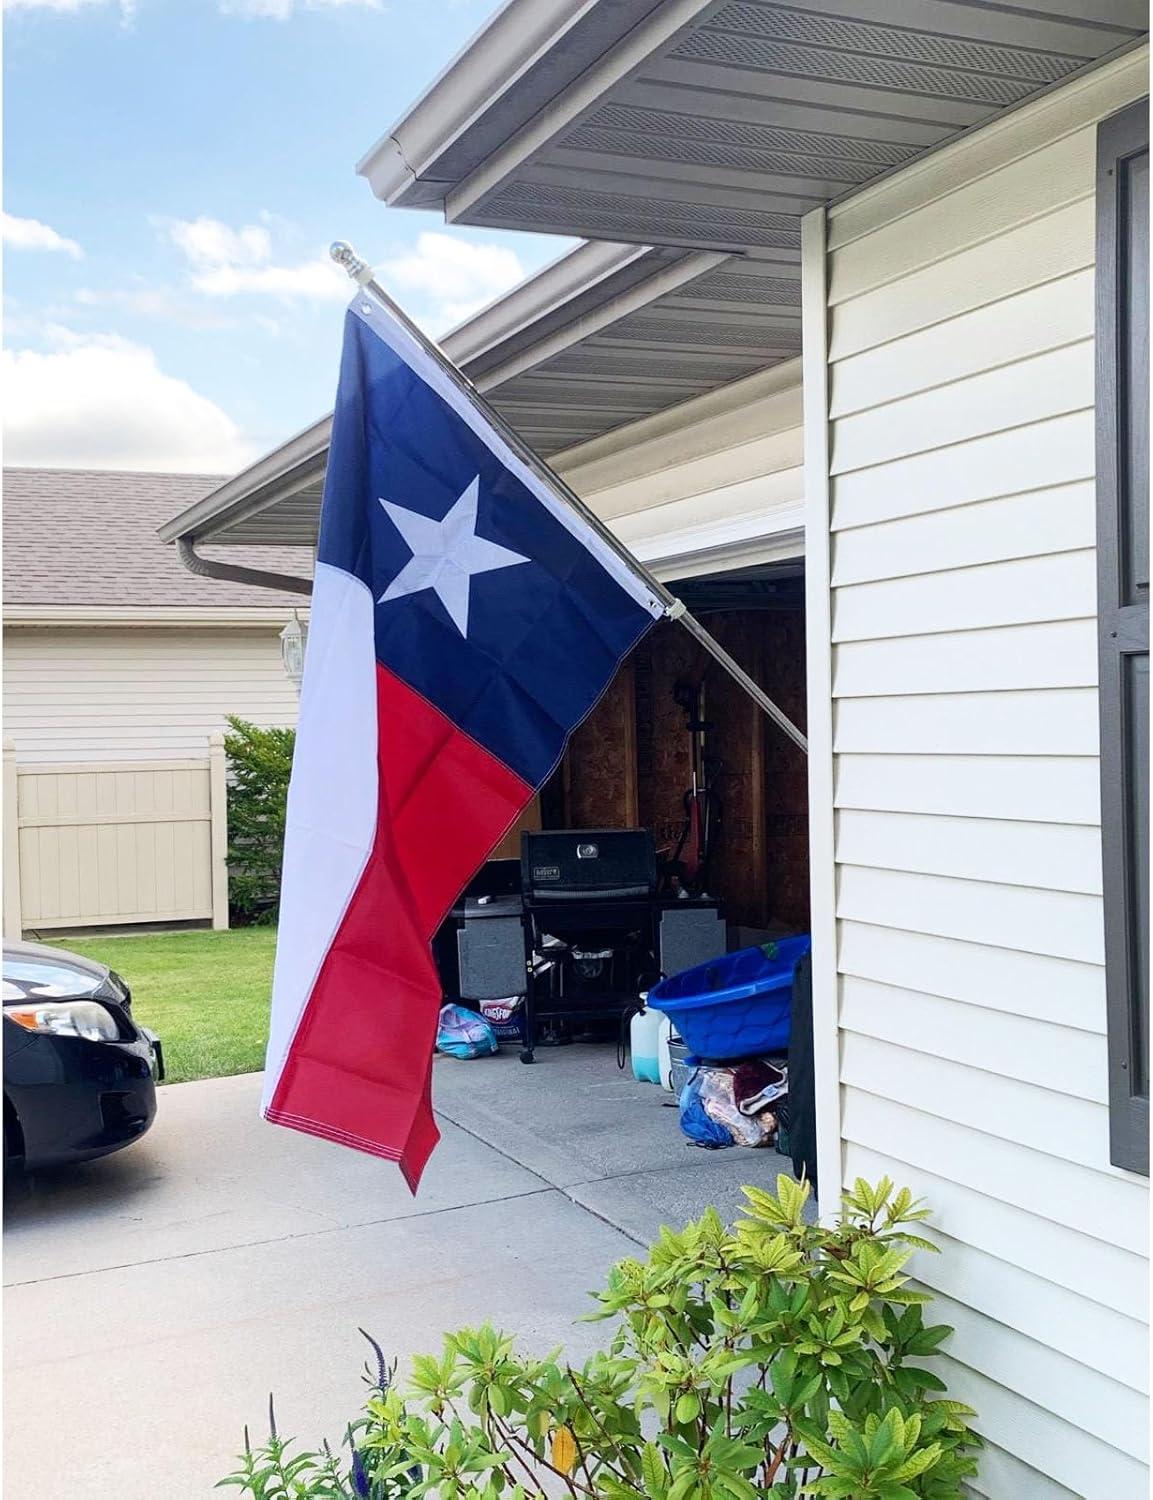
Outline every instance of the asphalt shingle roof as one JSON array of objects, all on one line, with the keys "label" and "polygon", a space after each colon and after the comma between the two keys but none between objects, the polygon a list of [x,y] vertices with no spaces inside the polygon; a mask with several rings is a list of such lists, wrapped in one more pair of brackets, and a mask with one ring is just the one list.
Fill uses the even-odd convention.
[{"label": "asphalt shingle roof", "polygon": [[[198,577],[181,565],[175,546],[162,543],[155,533],[159,526],[220,485],[226,476],[19,468],[7,468],[3,475],[3,595],[6,604],[31,605],[261,607],[304,604],[301,596],[252,586]],[[266,570],[311,577],[313,557],[307,548],[203,547],[204,556]]]}]

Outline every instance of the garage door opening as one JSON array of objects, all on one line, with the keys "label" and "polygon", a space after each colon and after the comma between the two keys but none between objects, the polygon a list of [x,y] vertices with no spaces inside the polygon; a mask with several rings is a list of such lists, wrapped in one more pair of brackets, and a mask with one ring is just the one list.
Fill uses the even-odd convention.
[{"label": "garage door opening", "polygon": [[[807,757],[683,628],[666,620],[656,625],[624,662],[599,704],[574,734],[559,767],[474,881],[437,938],[436,951],[446,995],[492,1014],[524,997],[520,1031],[525,1062],[538,1042],[587,1035],[614,1036],[641,993],[660,978],[733,951],[810,931]],[[721,572],[668,585],[798,728],[805,727],[805,627],[803,563],[794,560]],[[636,851],[648,846],[653,879],[646,895]],[[620,874],[617,891],[594,888],[591,879],[610,869]],[[574,838],[545,839],[569,830]]]},{"label": "garage door opening", "polygon": [[[643,828],[652,831],[659,864],[685,853],[686,803],[702,748],[711,825],[705,870],[698,884],[719,903],[728,927],[730,949],[771,937],[809,931],[808,789],[806,757],[684,630],[671,621],[658,624],[624,663],[596,709],[574,735],[564,759],[522,824],[512,830],[497,853],[509,858],[519,856],[521,827],[552,829]],[[797,560],[703,576],[669,585],[737,661],[799,727],[805,727],[805,635],[803,563]],[[688,727],[696,703],[705,728],[698,733]]]}]

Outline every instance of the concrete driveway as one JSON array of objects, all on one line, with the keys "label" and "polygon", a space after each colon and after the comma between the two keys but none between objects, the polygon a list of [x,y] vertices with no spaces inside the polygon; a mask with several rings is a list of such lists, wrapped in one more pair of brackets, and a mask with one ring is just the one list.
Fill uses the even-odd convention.
[{"label": "concrete driveway", "polygon": [[164,1087],[157,1122],[145,1141],[103,1162],[35,1177],[9,1191],[5,1227],[5,1483],[13,1499],[205,1500],[239,1448],[245,1421],[259,1432],[273,1390],[282,1432],[338,1441],[361,1397],[362,1326],[399,1358],[437,1346],[444,1330],[490,1318],[541,1350],[563,1342],[578,1356],[606,1335],[604,1325],[573,1324],[611,1263],[646,1243],[661,1222],[681,1221],[713,1200],[728,1215],[736,1209],[741,1181],[770,1182],[785,1163],[773,1152],[704,1152],[685,1146],[661,1092],[618,1073],[609,1047],[575,1047],[540,1053],[533,1069],[508,1056],[472,1063],[437,1062],[435,1090],[444,1138],[415,1201],[394,1169],[367,1156],[264,1124],[257,1117],[258,1075]]}]

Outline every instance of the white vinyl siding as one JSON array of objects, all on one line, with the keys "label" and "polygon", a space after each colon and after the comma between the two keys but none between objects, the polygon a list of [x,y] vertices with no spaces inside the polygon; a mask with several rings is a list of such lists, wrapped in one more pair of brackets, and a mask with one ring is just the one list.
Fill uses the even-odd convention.
[{"label": "white vinyl siding", "polygon": [[575,490],[640,558],[671,578],[801,553],[803,517],[803,427],[799,361],[794,360],[691,400],[554,456],[552,463]]},{"label": "white vinyl siding", "polygon": [[208,735],[226,729],[225,716],[233,713],[263,726],[294,725],[298,697],[283,668],[277,626],[163,629],[143,624],[128,628],[6,628],[4,646],[4,735],[15,744],[17,763],[184,759],[206,755]]},{"label": "white vinyl siding", "polygon": [[829,598],[837,953],[827,972],[839,1019],[840,1161],[844,1178],[891,1176],[928,1200],[941,1256],[918,1255],[914,1272],[940,1299],[935,1311],[955,1328],[945,1372],[953,1393],[975,1405],[987,1444],[975,1492],[1002,1500],[1078,1495],[1094,1500],[1134,1500],[1147,1494],[1147,1183],[1109,1165],[1098,757],[1094,445],[1093,285],[1096,122],[1148,91],[1144,51],[1084,77],[829,211],[827,237]]}]

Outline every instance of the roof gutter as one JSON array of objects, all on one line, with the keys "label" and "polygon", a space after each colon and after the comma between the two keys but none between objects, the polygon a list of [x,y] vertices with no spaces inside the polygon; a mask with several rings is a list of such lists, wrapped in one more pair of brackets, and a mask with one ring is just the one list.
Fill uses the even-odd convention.
[{"label": "roof gutter", "polygon": [[[509,357],[503,351],[521,348],[531,331],[574,321],[568,309],[607,285],[641,281],[649,261],[662,265],[668,252],[653,252],[645,247],[600,243],[582,243],[444,336],[441,344],[456,364],[467,369],[480,390],[489,390],[496,382],[485,371],[485,362]],[[158,528],[160,540],[171,543],[185,536],[203,543],[321,478],[325,471],[332,427],[332,414],[328,414]]]},{"label": "roof gutter", "polygon": [[384,198],[417,184],[449,140],[472,123],[494,96],[508,89],[539,52],[548,50],[586,5],[579,0],[508,0],[420,95],[404,116],[367,151],[355,169],[369,180],[376,196]]},{"label": "roof gutter", "polygon": [[187,533],[205,542],[226,524],[254,514],[288,493],[301,488],[324,473],[330,439],[332,418],[329,414],[158,529],[159,538],[165,542],[178,541]]},{"label": "roof gutter", "polygon": [[498,397],[500,387],[577,344],[608,329],[628,315],[643,309],[656,299],[674,292],[732,257],[727,252],[693,251],[671,262],[644,281],[631,286],[601,302],[593,309],[536,342],[514,353],[505,361],[486,370],[474,383],[483,394],[495,393]]},{"label": "roof gutter", "polygon": [[573,326],[585,307],[601,305],[608,287],[646,284],[653,271],[672,259],[669,253],[644,246],[585,241],[570,249],[438,340],[444,351],[481,390],[489,390],[497,383],[488,372],[530,342],[534,347],[545,334]]},{"label": "roof gutter", "polygon": [[471,172],[443,187],[440,200],[447,222],[467,222],[470,212],[475,212],[484,198],[498,190],[517,169],[596,107],[605,94],[641,67],[653,54],[668,49],[679,34],[716,6],[716,0],[664,0],[612,47],[599,56],[516,132],[506,137]]},{"label": "roof gutter", "polygon": [[196,552],[192,539],[182,536],[175,539],[180,561],[190,572],[198,576],[280,590],[310,596],[313,590],[312,580],[208,559]]},{"label": "roof gutter", "polygon": [[[593,242],[581,244],[446,335],[442,346],[454,362],[468,370],[481,392],[488,392],[540,360],[592,334],[660,294],[680,286],[727,258],[713,251],[674,255],[637,246]],[[210,543],[224,532],[317,481],[325,473],[332,426],[331,415],[320,420],[159,528],[160,539],[176,544],[181,563],[196,575],[304,594],[312,592],[308,580],[202,557],[195,545]]]},{"label": "roof gutter", "polygon": [[508,0],[395,124],[364,155],[356,169],[379,199],[412,208],[439,208],[453,185],[477,166],[583,72],[606,48],[611,51],[636,25],[666,0]]}]

